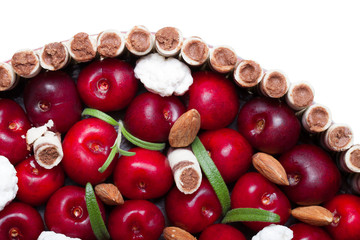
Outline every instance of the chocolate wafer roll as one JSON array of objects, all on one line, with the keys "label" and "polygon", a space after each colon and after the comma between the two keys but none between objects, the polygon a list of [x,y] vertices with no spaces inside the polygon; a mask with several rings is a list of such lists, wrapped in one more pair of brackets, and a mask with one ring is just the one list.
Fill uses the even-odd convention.
[{"label": "chocolate wafer roll", "polygon": [[219,46],[210,50],[209,62],[212,69],[220,73],[228,73],[232,71],[235,67],[237,62],[237,56],[234,49],[230,47],[226,46]]},{"label": "chocolate wafer roll", "polygon": [[248,88],[255,87],[261,80],[263,78],[264,72],[260,65],[256,62],[252,60],[243,60],[239,62],[235,68],[233,75],[236,84],[241,87],[244,88]]},{"label": "chocolate wafer roll", "polygon": [[308,83],[303,81],[303,82],[292,83],[286,95],[286,101],[289,106],[293,109],[297,111],[304,109],[312,104],[314,99],[314,90],[312,86]]},{"label": "chocolate wafer roll", "polygon": [[302,124],[305,130],[311,133],[319,133],[323,132],[329,128],[332,123],[332,118],[331,113],[329,108],[320,104],[314,104],[312,105],[306,109],[302,116],[301,121]]},{"label": "chocolate wafer roll", "polygon": [[143,56],[147,54],[153,49],[154,45],[154,37],[152,34],[146,27],[139,25],[140,26],[135,26],[129,31],[127,33],[125,37],[125,44],[127,49],[133,54],[137,56]]},{"label": "chocolate wafer roll", "polygon": [[209,53],[210,51],[208,46],[201,38],[197,37],[190,37],[185,40],[181,49],[181,56],[184,61],[189,65],[194,67],[199,66],[205,63],[209,57]]},{"label": "chocolate wafer roll", "polygon": [[86,62],[90,61],[96,57],[96,53],[97,47],[96,39],[95,37],[83,32],[79,32],[81,33],[78,33],[66,43],[67,46],[71,57],[76,61],[79,62]]},{"label": "chocolate wafer roll", "polygon": [[0,91],[3,91],[10,90],[15,87],[18,81],[18,78],[11,65],[7,63],[1,63],[0,61]]},{"label": "chocolate wafer roll", "polygon": [[113,58],[118,56],[124,51],[125,47],[125,39],[124,35],[120,32],[116,30],[107,30],[102,32],[98,35],[97,42],[97,52],[103,57]]},{"label": "chocolate wafer roll", "polygon": [[183,44],[183,36],[180,30],[174,27],[164,27],[156,32],[155,37],[155,47],[158,53],[163,56],[168,57],[173,57],[178,55],[180,51]]},{"label": "chocolate wafer roll", "polygon": [[338,164],[341,170],[351,173],[360,173],[360,146],[359,144],[355,144],[357,145],[354,145],[347,150],[341,153],[338,158]]},{"label": "chocolate wafer roll", "polygon": [[38,56],[35,52],[34,50],[26,49],[25,50],[21,50],[16,52],[13,56],[11,60],[11,64],[15,73],[24,78],[31,78],[37,75],[41,70],[40,62]]},{"label": "chocolate wafer roll", "polygon": [[67,47],[63,43],[59,42],[53,42],[55,43],[46,44],[39,52],[39,56],[40,64],[43,68],[51,71],[55,71],[64,68],[70,61],[70,55]]},{"label": "chocolate wafer roll", "polygon": [[265,74],[259,85],[260,91],[262,94],[268,97],[273,98],[280,98],[284,96],[287,92],[289,88],[289,83],[288,79],[286,75],[280,71],[276,70],[270,70],[265,73]]},{"label": "chocolate wafer roll", "polygon": [[352,130],[348,125],[344,124],[340,124],[334,123],[322,134],[321,139],[321,144],[328,149],[332,151],[338,152],[347,150],[348,149],[353,145],[353,132]]}]

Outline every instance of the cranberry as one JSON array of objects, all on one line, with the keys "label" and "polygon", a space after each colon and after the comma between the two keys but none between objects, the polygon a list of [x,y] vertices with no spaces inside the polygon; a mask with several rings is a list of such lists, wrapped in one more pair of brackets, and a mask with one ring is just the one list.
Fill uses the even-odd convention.
[{"label": "cranberry", "polygon": [[137,91],[138,85],[138,80],[135,78],[133,68],[127,63],[118,59],[106,58],[108,59],[94,61],[82,70],[79,75],[77,83],[77,87],[80,95],[85,104],[93,108],[103,111],[113,111],[122,109],[127,106],[134,97]]},{"label": "cranberry", "polygon": [[29,82],[24,91],[24,104],[30,120],[35,126],[43,125],[48,122],[48,120],[52,119],[54,123],[54,130],[64,133],[76,122],[80,119],[82,108],[81,104],[74,81],[69,76],[63,72],[58,71],[56,72],[45,72],[38,75]]},{"label": "cranberry", "polygon": [[4,208],[0,213],[0,239],[5,240],[36,240],[40,234],[44,229],[44,225],[41,217],[39,213],[35,209],[28,205],[23,203],[17,202],[13,202]]},{"label": "cranberry", "polygon": [[291,240],[332,240],[332,239],[326,232],[326,231],[319,227],[313,226],[306,224],[302,223],[298,223],[293,225],[289,227],[293,232],[293,239]]},{"label": "cranberry", "polygon": [[111,174],[115,164],[114,160],[105,172],[101,173],[98,170],[105,162],[117,137],[117,133],[113,126],[97,118],[88,118],[90,119],[85,119],[78,122],[69,130],[64,139],[63,144],[63,148],[64,156],[62,162],[65,171],[69,177],[77,183],[84,185],[88,182],[96,184],[105,180]]},{"label": "cranberry", "polygon": [[207,179],[203,179],[203,180],[199,188],[195,193],[186,195],[181,192],[175,187],[170,191],[166,197],[165,202],[165,207],[167,215],[170,221],[175,225],[191,233],[196,233],[200,232],[213,223],[220,217],[222,211],[220,203],[212,187]]},{"label": "cranberry", "polygon": [[243,174],[247,171],[251,164],[251,159],[253,152],[252,148],[245,138],[235,130],[226,128],[223,129],[208,131],[202,133],[199,137],[221,174],[223,178],[226,183],[230,183],[235,181]]},{"label": "cranberry", "polygon": [[173,124],[178,118],[179,116],[185,112],[185,108],[179,99],[175,96],[167,97],[162,97],[154,93],[146,92],[136,97],[132,102],[127,109],[124,121],[125,128],[135,136],[143,140],[153,142],[166,142],[171,128]]},{"label": "cranberry", "polygon": [[333,213],[334,220],[331,225],[326,226],[326,229],[335,240],[356,240],[360,239],[360,197],[353,195],[345,194],[335,196],[323,206]]},{"label": "cranberry", "polygon": [[110,235],[112,239],[131,239],[154,240],[158,240],[162,232],[165,225],[165,221],[164,217],[158,207],[154,204],[148,201],[144,200],[127,200],[124,204],[117,207],[111,212],[109,217],[108,228]]},{"label": "cranberry", "polygon": [[8,99],[0,99],[0,155],[7,157],[12,164],[15,164],[22,160],[26,158],[29,153],[26,142],[25,138],[27,130],[31,127],[28,119],[24,111],[17,103],[12,100]]},{"label": "cranberry", "polygon": [[188,103],[188,109],[197,109],[201,116],[201,129],[216,129],[223,128],[229,125],[235,118],[239,108],[239,101],[235,86],[230,80],[225,78],[224,76],[214,72],[206,71],[200,71],[193,74],[194,83],[190,86],[188,93],[189,100]]},{"label": "cranberry", "polygon": [[161,197],[167,193],[173,184],[173,177],[171,169],[166,158],[162,153],[141,148],[134,148],[129,151],[136,153],[136,155],[127,157],[125,156],[120,157],[114,171],[114,182],[124,196],[131,199],[148,199]]},{"label": "cranberry", "polygon": [[328,154],[318,147],[314,145],[303,144],[295,147],[281,156],[279,160],[283,166],[287,173],[290,185],[282,188],[290,200],[301,205],[313,205],[321,203],[332,198],[337,192],[340,186],[340,173],[337,167]]},{"label": "cranberry", "polygon": [[278,100],[267,98],[254,98],[246,103],[241,109],[239,113],[237,123],[239,132],[248,140],[253,147],[261,151],[271,154],[276,154],[284,152],[292,148],[297,143],[300,133],[300,124],[293,111],[285,104]]},{"label": "cranberry", "polygon": [[[94,240],[96,239],[91,227],[90,220],[86,205],[85,196],[85,189],[80,187],[74,186],[66,186],[61,188],[52,195],[47,204],[45,210],[44,216],[46,224],[49,230],[58,233],[62,233],[69,237],[85,239],[90,240]],[[97,199],[98,204],[100,209],[103,220],[105,220],[105,210],[103,204]]]},{"label": "cranberry", "polygon": [[46,202],[51,195],[59,188],[64,185],[65,175],[63,170],[61,166],[57,166],[51,169],[45,169],[38,165],[33,156],[31,156],[17,165],[16,168],[18,180],[18,188],[17,198],[23,202],[33,205],[38,206]]},{"label": "cranberry", "polygon": [[[284,224],[288,219],[290,215],[290,203],[286,196],[272,183],[258,173],[253,172],[249,172],[240,177],[233,189],[231,197],[231,204],[232,208],[256,208],[265,210],[273,212],[280,216],[280,224]],[[272,223],[258,222],[243,222],[246,226],[256,231],[258,231]]]},{"label": "cranberry", "polygon": [[245,236],[238,230],[235,228],[225,224],[215,224],[206,228],[201,234],[199,240],[219,240],[217,239],[226,240],[246,240]]}]

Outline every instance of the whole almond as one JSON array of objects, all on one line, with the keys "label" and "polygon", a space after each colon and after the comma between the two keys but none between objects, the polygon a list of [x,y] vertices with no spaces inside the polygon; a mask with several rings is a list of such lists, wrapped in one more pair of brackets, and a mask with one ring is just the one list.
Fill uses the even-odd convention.
[{"label": "whole almond", "polygon": [[272,156],[268,154],[259,152],[259,153],[254,154],[252,157],[252,162],[257,171],[270,181],[276,184],[281,185],[289,185],[289,183],[286,172],[281,163]]},{"label": "whole almond", "polygon": [[293,217],[305,223],[315,226],[325,226],[331,224],[333,221],[333,216],[331,212],[325,208],[320,206],[308,206],[304,207],[299,207],[292,210],[291,213]]},{"label": "whole almond", "polygon": [[172,147],[186,147],[190,145],[194,140],[197,135],[197,134],[200,129],[201,120],[199,112],[195,109],[191,109],[183,114],[176,120],[171,129],[169,135],[169,142]]},{"label": "whole almond", "polygon": [[113,184],[107,184],[103,183],[95,186],[95,192],[102,202],[108,205],[122,205],[124,202],[123,198],[120,192],[117,187]]},{"label": "whole almond", "polygon": [[180,228],[176,227],[166,227],[163,231],[163,235],[165,239],[166,240],[196,240],[196,238],[190,234],[190,233]]}]

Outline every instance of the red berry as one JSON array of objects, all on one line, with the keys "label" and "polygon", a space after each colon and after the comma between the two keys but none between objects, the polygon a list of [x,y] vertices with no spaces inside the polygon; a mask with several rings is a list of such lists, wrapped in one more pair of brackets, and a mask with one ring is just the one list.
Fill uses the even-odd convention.
[{"label": "red berry", "polygon": [[360,197],[353,195],[345,194],[335,196],[323,206],[333,213],[334,220],[331,225],[326,226],[326,229],[335,240],[356,240],[360,239]]},{"label": "red berry", "polygon": [[167,215],[170,221],[175,225],[191,233],[196,233],[200,232],[213,223],[220,217],[222,211],[220,203],[212,187],[207,179],[203,179],[203,180],[199,188],[195,193],[187,195],[181,192],[175,187],[170,191],[166,197],[165,202],[165,207]]},{"label": "red berry", "polygon": [[279,160],[287,173],[290,185],[288,186],[284,186],[283,189],[289,199],[298,204],[303,205],[315,205],[331,199],[337,192],[340,186],[340,173],[337,167],[328,154],[318,147],[313,145],[302,144],[295,147],[281,156]]},{"label": "red berry", "polygon": [[[253,172],[249,172],[240,177],[235,186],[232,192],[231,199],[231,204],[232,208],[254,208],[261,209],[273,212],[280,216],[280,220],[279,224],[285,224],[288,219],[290,215],[290,203],[286,196],[272,183],[258,173]],[[242,223],[253,230],[258,231],[272,223],[256,222],[244,222]]]},{"label": "red berry", "polygon": [[41,217],[39,213],[35,209],[28,205],[23,203],[17,202],[13,202],[4,208],[0,213],[0,239],[5,240],[25,239],[28,240],[36,240],[40,234],[44,229],[44,225]]},{"label": "red berry", "polygon": [[199,240],[219,240],[217,239],[226,240],[246,240],[245,236],[238,230],[235,228],[225,224],[215,224],[206,228],[201,234]]},{"label": "red berry", "polygon": [[251,145],[247,141],[243,136],[236,131],[232,129],[227,128],[223,128],[218,130],[206,131],[199,135],[200,140],[205,147],[217,167],[223,178],[226,183],[230,183],[235,181],[243,174],[247,171],[251,164],[251,159],[253,152]]},{"label": "red berry", "polygon": [[225,78],[223,75],[208,71],[209,72],[202,71],[194,73],[193,74],[194,83],[190,86],[188,93],[188,109],[195,109],[201,114],[201,128],[209,130],[223,128],[229,125],[235,118],[239,108],[239,99],[234,85],[230,80]]},{"label": "red berry", "polygon": [[110,176],[115,165],[116,160],[109,166],[105,172],[101,173],[98,170],[105,162],[117,137],[117,133],[113,126],[97,118],[90,118],[79,121],[71,128],[66,135],[63,142],[63,148],[64,156],[62,162],[65,171],[70,178],[79,184],[84,185],[88,182],[92,184],[100,183]]},{"label": "red berry", "polygon": [[54,130],[64,133],[76,122],[80,120],[82,108],[81,103],[74,81],[65,73],[60,71],[54,72],[45,72],[38,75],[29,82],[24,91],[24,102],[27,113],[30,120],[35,126],[41,126],[48,122],[48,120],[52,119],[54,123]]},{"label": "red berry", "polygon": [[23,202],[31,205],[38,206],[46,202],[53,193],[62,186],[64,185],[65,177],[64,171],[61,166],[57,166],[51,169],[46,169],[41,167],[35,160],[33,156],[31,156],[18,164],[16,168],[18,180],[18,187],[17,198]]},{"label": "red berry", "polygon": [[[61,233],[69,237],[76,238],[91,240],[96,240],[96,239],[91,227],[89,215],[87,209],[85,198],[85,189],[80,187],[74,186],[66,186],[61,188],[52,195],[47,204],[44,215],[45,222],[49,230],[57,233]],[[103,205],[97,198],[97,200],[103,220],[105,221],[105,210]]]},{"label": "red berry", "polygon": [[131,239],[154,240],[158,240],[164,228],[165,224],[165,220],[163,215],[159,208],[154,204],[148,201],[144,200],[128,200],[122,205],[118,206],[111,212],[109,217],[108,228],[110,235],[112,239]]},{"label": "red berry", "polygon": [[173,177],[171,169],[166,158],[162,153],[141,148],[134,148],[129,151],[137,153],[136,155],[127,157],[122,155],[119,159],[114,171],[114,182],[124,196],[131,199],[147,199],[158,198],[166,194],[173,184]]},{"label": "red berry", "polygon": [[246,103],[241,109],[238,116],[237,124],[239,132],[246,138],[253,147],[261,151],[271,154],[278,154],[286,151],[292,148],[297,143],[300,133],[300,125],[299,121],[292,110],[285,104],[278,100],[266,98],[254,98]]},{"label": "red berry", "polygon": [[138,80],[135,78],[133,69],[130,64],[116,59],[108,58],[103,60],[98,60],[93,62],[87,66],[80,72],[77,83],[77,88],[82,99],[87,106],[103,111],[114,111],[122,109],[126,107],[134,97],[137,91],[138,85]]},{"label": "red berry", "polygon": [[30,123],[23,109],[17,103],[12,100],[8,99],[0,99],[0,155],[7,157],[12,164],[15,164],[25,159],[29,152],[27,149],[26,139],[25,138],[27,130],[31,127]]},{"label": "red berry", "polygon": [[124,120],[124,124],[126,129],[135,136],[143,140],[151,142],[166,142],[171,128],[175,121],[185,112],[185,108],[179,99],[175,96],[167,97],[162,97],[154,93],[146,92],[136,97],[131,103],[127,109]]},{"label": "red berry", "polygon": [[291,240],[332,240],[332,238],[327,234],[325,230],[319,227],[313,226],[306,224],[302,223],[298,223],[291,226],[290,227],[290,228],[293,232],[293,239]]}]

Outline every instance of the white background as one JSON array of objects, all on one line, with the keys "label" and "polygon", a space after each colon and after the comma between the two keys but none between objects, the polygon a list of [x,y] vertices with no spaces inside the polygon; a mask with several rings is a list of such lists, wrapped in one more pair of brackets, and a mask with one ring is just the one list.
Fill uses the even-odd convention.
[{"label": "white background", "polygon": [[266,69],[279,69],[285,72],[292,81],[306,80],[314,86],[316,92],[315,101],[324,104],[330,108],[335,122],[349,124],[355,132],[355,142],[360,143],[360,115],[358,106],[360,102],[360,77],[358,73],[360,68],[360,10],[355,1],[320,1],[266,0],[228,1],[224,0],[210,1],[191,0],[143,1],[138,0],[118,1],[99,0],[95,1],[64,0],[52,1],[13,1],[7,0],[0,3],[1,36],[0,45],[0,61],[8,60],[16,50],[24,48],[38,48],[48,43],[67,39],[79,32],[97,33],[106,29],[113,28],[123,31],[129,30],[132,26],[140,24],[147,26],[153,32],[165,26],[174,26],[179,28],[186,37],[196,35],[201,37],[208,43],[214,45],[226,44],[232,46],[242,58],[256,60]]}]

